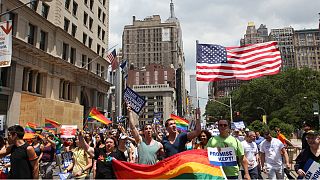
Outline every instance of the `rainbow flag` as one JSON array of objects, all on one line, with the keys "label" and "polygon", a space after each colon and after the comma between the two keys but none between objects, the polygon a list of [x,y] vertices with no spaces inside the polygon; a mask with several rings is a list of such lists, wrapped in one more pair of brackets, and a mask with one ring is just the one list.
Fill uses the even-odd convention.
[{"label": "rainbow flag", "polygon": [[102,114],[94,107],[95,108],[92,108],[87,119],[88,121],[92,121],[92,119],[94,119],[102,123],[107,125],[113,122],[107,118]]},{"label": "rainbow flag", "polygon": [[32,127],[31,128],[35,129],[39,126],[37,124],[29,122],[28,123],[27,121],[26,126]]},{"label": "rainbow flag", "polygon": [[28,125],[26,125],[24,129],[25,133],[33,133],[31,134],[35,133],[35,132],[34,128],[33,128]]},{"label": "rainbow flag", "polygon": [[188,129],[189,121],[176,115],[172,114],[171,113],[170,118],[175,120],[177,129],[183,132],[186,132]]},{"label": "rainbow flag", "polygon": [[61,124],[58,122],[53,120],[47,119],[45,119],[45,127],[48,128],[58,128]]},{"label": "rainbow flag", "polygon": [[211,165],[208,159],[207,152],[206,150],[188,150],[169,157],[153,165],[136,164],[112,159],[112,163],[117,179],[179,179],[226,179],[225,175],[221,167],[217,166]]}]

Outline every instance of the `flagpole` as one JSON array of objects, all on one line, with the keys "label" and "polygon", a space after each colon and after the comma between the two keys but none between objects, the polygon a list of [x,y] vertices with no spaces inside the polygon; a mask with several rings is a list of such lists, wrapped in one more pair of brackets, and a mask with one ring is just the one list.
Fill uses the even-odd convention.
[{"label": "flagpole", "polygon": [[[86,67],[94,61],[98,59],[100,57],[101,57],[99,54],[98,56],[92,59],[92,60],[82,67],[83,68],[85,68]],[[116,47],[118,44],[115,45],[104,52],[103,51],[102,57],[106,52],[108,52],[112,49]]]},{"label": "flagpole", "polygon": [[[199,111],[200,113],[199,108],[200,108],[199,105],[199,92],[198,94],[199,88],[198,83],[196,79],[196,95],[197,105],[198,107],[196,109],[196,120],[198,120],[199,119],[200,121],[200,116]],[[200,41],[196,40],[196,63],[197,61],[198,53],[197,49],[199,42]]]}]

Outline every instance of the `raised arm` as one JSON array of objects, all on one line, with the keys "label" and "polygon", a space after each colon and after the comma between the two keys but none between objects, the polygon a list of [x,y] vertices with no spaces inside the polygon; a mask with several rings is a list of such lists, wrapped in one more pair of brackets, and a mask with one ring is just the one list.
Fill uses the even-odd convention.
[{"label": "raised arm", "polygon": [[86,152],[87,152],[91,159],[92,158],[94,157],[94,149],[88,145],[84,139],[82,132],[83,131],[79,131],[78,137],[79,139],[79,146],[83,148],[85,151]]},{"label": "raised arm", "polygon": [[137,129],[134,124],[134,120],[133,113],[130,107],[128,107],[127,110],[128,110],[129,118],[129,126],[132,131],[133,138],[134,138],[137,144],[139,144],[141,140],[141,138],[139,134]]},{"label": "raised arm", "polygon": [[201,132],[201,127],[200,118],[196,120],[195,130],[192,131],[187,134],[187,137],[189,141],[192,140],[192,139],[198,137]]}]

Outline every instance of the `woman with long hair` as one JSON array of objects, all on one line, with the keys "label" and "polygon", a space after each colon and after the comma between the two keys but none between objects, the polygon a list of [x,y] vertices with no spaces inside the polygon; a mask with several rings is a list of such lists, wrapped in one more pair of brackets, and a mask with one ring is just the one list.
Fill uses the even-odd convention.
[{"label": "woman with long hair", "polygon": [[202,130],[199,136],[197,137],[200,142],[197,144],[196,144],[194,149],[205,149],[205,147],[208,141],[212,136],[210,132],[206,130]]},{"label": "woman with long hair", "polygon": [[56,145],[54,139],[53,141],[54,135],[52,134],[46,134],[44,140],[43,138],[43,143],[40,148],[43,153],[42,156],[40,166],[40,170],[43,179],[52,179],[53,177],[53,169],[56,163],[55,162],[55,153]]},{"label": "woman with long hair", "polygon": [[91,147],[86,143],[82,134],[80,131],[79,136],[79,145],[89,154],[91,158],[97,160],[96,167],[96,179],[114,179],[116,178],[113,170],[111,159],[113,157],[119,160],[125,161],[125,157],[123,153],[124,152],[119,151],[117,147],[117,142],[115,138],[111,137],[107,137],[105,141],[105,146],[102,148],[93,148]]}]

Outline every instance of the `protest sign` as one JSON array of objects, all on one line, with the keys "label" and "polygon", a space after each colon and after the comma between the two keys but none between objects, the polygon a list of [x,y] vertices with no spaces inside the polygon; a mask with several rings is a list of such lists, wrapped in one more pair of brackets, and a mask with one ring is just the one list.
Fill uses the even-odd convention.
[{"label": "protest sign", "polygon": [[235,166],[237,165],[237,161],[234,148],[230,147],[222,148],[210,148],[209,146],[208,151],[208,157],[211,165],[212,164],[218,166]]},{"label": "protest sign", "polygon": [[72,163],[72,159],[73,153],[71,152],[63,152],[61,155],[63,163],[63,167],[66,168]]},{"label": "protest sign", "polygon": [[7,67],[11,65],[12,49],[12,21],[8,21],[4,22],[0,22],[0,68],[3,67]]},{"label": "protest sign", "polygon": [[320,164],[317,162],[311,159],[309,159],[305,165],[304,168],[304,172],[305,170],[306,176],[305,175],[304,179],[320,179]]},{"label": "protest sign", "polygon": [[128,87],[127,86],[124,92],[124,100],[131,108],[135,113],[139,114],[142,109],[144,106],[146,102],[145,100],[130,88]]},{"label": "protest sign", "polygon": [[61,138],[74,138],[76,134],[77,130],[77,125],[62,125],[61,128]]}]

